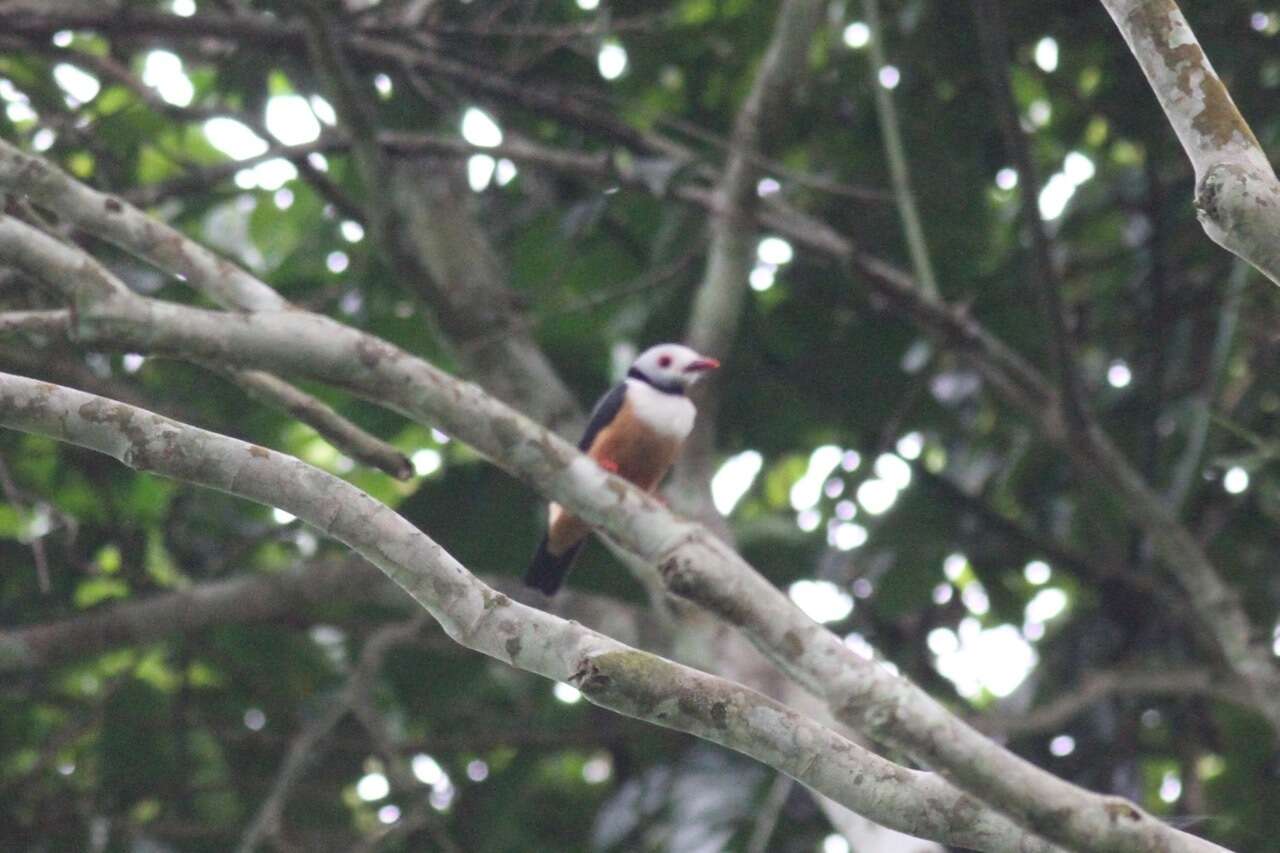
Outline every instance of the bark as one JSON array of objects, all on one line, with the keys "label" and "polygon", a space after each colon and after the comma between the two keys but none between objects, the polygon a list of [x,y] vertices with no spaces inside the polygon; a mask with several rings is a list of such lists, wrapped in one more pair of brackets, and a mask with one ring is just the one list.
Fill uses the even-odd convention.
[{"label": "bark", "polygon": [[[76,182],[68,182],[64,174],[42,159],[30,156],[0,141],[0,185],[17,184],[33,202],[174,275],[205,296],[224,307],[243,310],[283,310],[289,305],[276,291],[241,268],[124,201]],[[403,453],[348,421],[324,402],[264,371],[230,371],[231,378],[257,399],[285,411],[306,424],[357,461],[376,467],[399,479],[408,479],[413,468]],[[28,312],[20,318],[27,328],[42,317],[52,325],[51,312]]]},{"label": "bark", "polygon": [[1195,201],[1201,225],[1209,237],[1221,246],[1245,260],[1280,285],[1280,180],[1251,130],[1213,68],[1175,0],[1102,0],[1142,69],[1194,169],[1196,180]]},{"label": "bark", "polygon": [[962,788],[1011,815],[1022,826],[1072,846],[1103,850],[1128,850],[1145,845],[1177,850],[1214,849],[1211,845],[1171,829],[1124,800],[1090,794],[1010,754],[947,712],[922,690],[854,653],[836,636],[810,619],[707,529],[676,518],[658,501],[600,468],[574,448],[481,391],[392,346],[328,319],[298,311],[230,315],[125,295],[96,262],[8,217],[0,219],[0,254],[79,301],[77,333],[86,340],[245,364],[265,363],[337,384],[401,411],[424,424],[437,425],[616,538],[625,548],[660,566],[669,589],[704,606],[740,629],[770,658],[806,688],[825,699],[837,719],[912,754],[924,765],[944,771]]},{"label": "bark", "polygon": [[747,754],[884,825],[916,835],[980,849],[1025,850],[1025,834],[934,774],[908,770],[885,760],[785,706],[747,688],[630,647],[579,625],[514,601],[481,582],[422,531],[351,484],[293,458],[93,395],[8,374],[0,374],[0,424],[102,452],[136,469],[208,487],[286,510],[363,555],[415,599],[460,644],[522,669],[578,686],[591,702],[623,714],[688,733]]}]

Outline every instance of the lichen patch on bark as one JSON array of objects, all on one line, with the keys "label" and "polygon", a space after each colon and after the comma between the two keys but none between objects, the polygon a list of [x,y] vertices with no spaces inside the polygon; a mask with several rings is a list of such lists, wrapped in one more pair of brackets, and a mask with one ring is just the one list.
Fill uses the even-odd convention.
[{"label": "lichen patch on bark", "polygon": [[1218,78],[1175,3],[1170,0],[1154,0],[1134,5],[1126,24],[1135,32],[1150,34],[1152,47],[1176,82],[1179,93],[1195,102],[1200,108],[1190,119],[1192,129],[1208,143],[1220,147],[1229,145],[1239,133],[1248,145],[1256,147],[1258,142],[1236,107],[1222,81]]}]

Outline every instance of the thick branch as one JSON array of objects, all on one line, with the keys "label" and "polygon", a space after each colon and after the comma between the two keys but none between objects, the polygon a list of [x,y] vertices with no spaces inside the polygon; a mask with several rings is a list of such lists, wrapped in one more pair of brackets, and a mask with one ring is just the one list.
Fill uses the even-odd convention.
[{"label": "thick branch", "polygon": [[[229,261],[190,240],[175,229],[147,216],[129,203],[68,179],[66,175],[41,158],[32,157],[0,140],[0,186],[12,187],[27,194],[35,203],[187,282],[191,287],[224,307],[246,310],[281,310],[288,303],[272,288]],[[353,458],[403,480],[410,476],[413,468],[403,453],[347,420],[322,401],[264,371],[232,372],[232,378],[255,398],[282,409],[308,425]]]},{"label": "thick branch", "polygon": [[[1008,753],[945,711],[923,691],[854,653],[838,637],[809,619],[780,592],[706,529],[679,520],[653,498],[603,470],[566,443],[484,394],[398,349],[328,319],[296,311],[259,313],[237,317],[135,297],[90,301],[80,313],[80,334],[91,340],[193,355],[228,362],[263,362],[339,384],[398,409],[424,423],[436,423],[591,522],[605,528],[628,549],[661,566],[670,589],[705,606],[739,627],[771,658],[815,694],[824,697],[839,720],[908,751],[928,766],[946,770],[962,787],[1009,810],[1019,823],[1079,847],[1127,850],[1138,844],[1165,844],[1170,850],[1197,849],[1197,843],[1124,802],[1087,793]],[[90,260],[9,218],[0,218],[0,257],[17,257],[73,294]],[[295,516],[309,517],[285,505]]]},{"label": "thick branch", "polygon": [[0,141],[0,186],[27,195],[35,204],[182,279],[191,287],[220,305],[247,311],[284,309],[288,304],[275,290],[224,258],[187,238],[175,229],[145,214],[122,199],[102,193],[69,178],[46,160],[25,153],[6,142]]},{"label": "thick branch", "polygon": [[750,755],[883,824],[916,835],[982,849],[1020,850],[1024,835],[933,774],[907,770],[870,753],[794,711],[744,687],[631,648],[581,626],[518,603],[482,583],[416,527],[347,482],[284,455],[78,391],[0,373],[0,423],[106,453],[135,468],[202,485],[284,509],[360,552],[419,602],[462,645],[548,678],[575,683],[596,704],[655,724],[684,731]]},{"label": "thick branch", "polygon": [[1274,282],[1280,285],[1280,182],[1258,141],[1210,63],[1175,0],[1101,0],[1138,61],[1193,166],[1197,181],[1196,204],[1201,224],[1209,238],[1259,269]]}]

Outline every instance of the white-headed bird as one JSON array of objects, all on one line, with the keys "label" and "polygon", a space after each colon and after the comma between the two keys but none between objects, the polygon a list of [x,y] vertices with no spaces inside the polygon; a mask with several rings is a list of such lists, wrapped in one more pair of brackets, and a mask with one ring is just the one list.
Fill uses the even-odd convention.
[{"label": "white-headed bird", "polygon": [[[623,382],[609,391],[596,405],[578,447],[601,466],[647,491],[655,490],[675,460],[693,426],[696,409],[684,392],[699,378],[719,366],[719,362],[682,345],[668,343],[650,347],[633,362]],[[553,502],[550,506],[548,529],[525,575],[525,583],[551,596],[558,590],[589,533],[591,527]]]}]

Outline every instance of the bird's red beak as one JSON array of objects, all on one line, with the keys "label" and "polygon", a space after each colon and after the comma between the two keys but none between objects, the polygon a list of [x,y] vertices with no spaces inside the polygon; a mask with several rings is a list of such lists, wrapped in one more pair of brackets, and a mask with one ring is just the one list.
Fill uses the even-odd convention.
[{"label": "bird's red beak", "polygon": [[719,368],[720,364],[719,360],[712,358],[700,358],[691,362],[685,369],[685,373],[699,373]]}]

